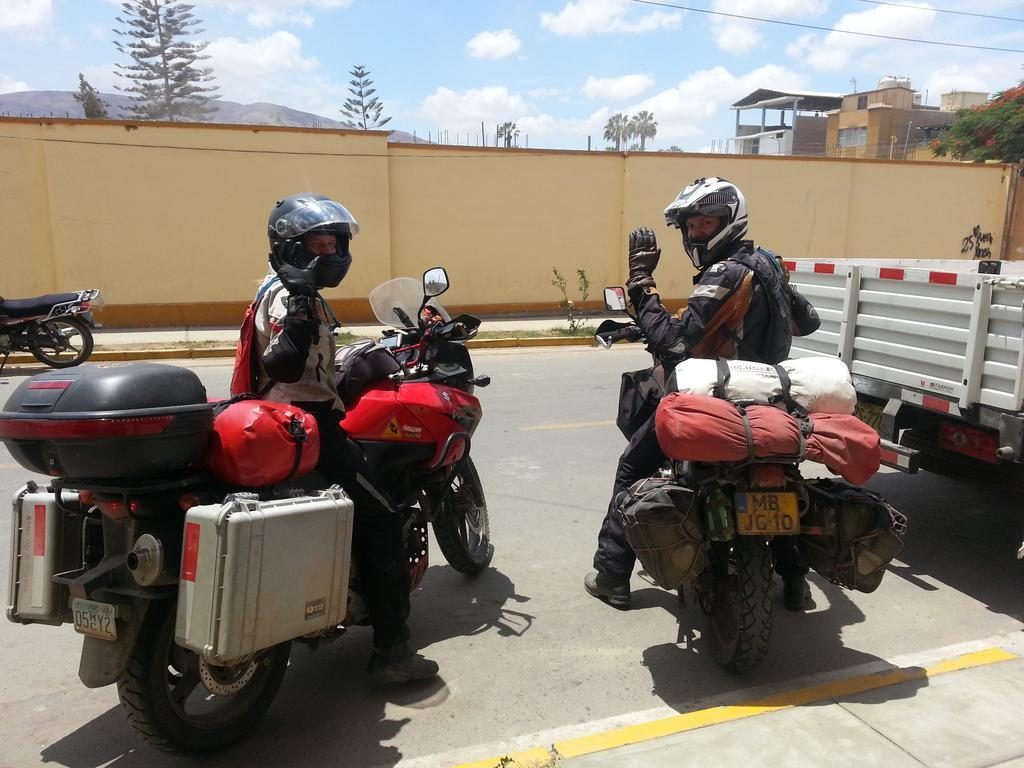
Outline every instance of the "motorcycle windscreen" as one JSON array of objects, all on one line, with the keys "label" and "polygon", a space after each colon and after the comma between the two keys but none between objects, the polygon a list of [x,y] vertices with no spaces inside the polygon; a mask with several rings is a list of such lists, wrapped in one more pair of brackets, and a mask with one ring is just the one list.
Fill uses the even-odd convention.
[{"label": "motorcycle windscreen", "polygon": [[[399,329],[418,328],[417,314],[423,301],[423,287],[420,281],[407,277],[399,277],[378,285],[369,293],[369,301],[375,316],[382,324]],[[451,319],[448,313],[436,298],[431,298],[427,305],[442,316],[446,322]]]}]

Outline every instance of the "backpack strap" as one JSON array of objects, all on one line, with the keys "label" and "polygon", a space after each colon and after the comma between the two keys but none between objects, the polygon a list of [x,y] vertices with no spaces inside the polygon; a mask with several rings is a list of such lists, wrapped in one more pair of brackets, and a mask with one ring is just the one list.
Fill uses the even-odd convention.
[{"label": "backpack strap", "polygon": [[[280,278],[275,276],[263,284],[258,291],[251,305],[251,309],[254,316],[260,302],[271,287],[280,282]],[[259,373],[257,360],[255,355],[250,354],[250,381],[254,384],[258,381]],[[272,379],[254,395],[258,398],[261,398],[273,387],[275,382]],[[253,337],[253,344],[254,346],[255,337]]]}]

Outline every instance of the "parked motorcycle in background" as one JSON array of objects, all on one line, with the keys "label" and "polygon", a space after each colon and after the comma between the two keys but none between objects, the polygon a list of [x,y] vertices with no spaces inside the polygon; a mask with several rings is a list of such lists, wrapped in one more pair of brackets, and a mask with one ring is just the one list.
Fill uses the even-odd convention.
[{"label": "parked motorcycle in background", "polygon": [[[130,725],[154,748],[177,753],[218,750],[247,734],[270,705],[286,673],[292,640],[316,646],[342,636],[349,627],[369,622],[351,544],[355,510],[346,493],[315,473],[320,447],[315,418],[298,407],[243,395],[215,404],[194,372],[174,366],[142,363],[39,374],[22,382],[0,412],[0,439],[22,467],[53,478],[46,487],[31,481],[14,494],[7,617],[18,624],[72,625],[84,637],[78,676],[88,688],[115,684]],[[442,551],[453,568],[470,575],[484,571],[493,555],[484,491],[470,456],[471,438],[483,415],[472,388],[490,383],[486,376],[474,376],[465,340],[475,335],[479,320],[464,315],[450,320],[435,298],[449,287],[447,273],[439,268],[427,271],[422,282],[407,279],[384,291],[378,318],[394,327],[383,346],[367,341],[339,350],[339,393],[346,404],[345,430],[367,458],[371,486],[403,515],[411,586],[417,587],[428,565],[428,523],[433,527]]]},{"label": "parked motorcycle in background", "polygon": [[[782,361],[778,366],[742,361],[688,359],[667,367],[656,407],[651,399],[632,407],[632,413],[654,414],[658,442],[668,461],[656,476],[637,482],[621,496],[618,505],[628,542],[650,578],[660,587],[684,595],[684,587],[690,586],[706,619],[705,638],[716,661],[731,672],[754,670],[767,656],[772,630],[773,537],[795,538],[803,560],[822,577],[845,588],[871,593],[878,587],[886,566],[902,547],[907,519],[872,491],[839,480],[803,478],[800,469],[803,460],[817,461],[852,483],[865,483],[880,465],[878,433],[852,415],[857,398],[844,363],[835,358],[806,358]],[[644,341],[644,333],[634,322],[604,321],[595,336],[604,349],[619,341]],[[605,288],[605,306],[612,311],[627,311],[624,289]],[[625,386],[617,422],[624,433],[629,433],[630,394]],[[644,371],[623,376],[632,382],[644,379]]]},{"label": "parked motorcycle in background", "polygon": [[12,352],[28,352],[45,365],[58,369],[76,366],[88,359],[93,349],[92,328],[96,327],[91,312],[104,306],[99,289],[89,289],[74,292],[47,295],[26,299],[0,299],[0,373]]}]

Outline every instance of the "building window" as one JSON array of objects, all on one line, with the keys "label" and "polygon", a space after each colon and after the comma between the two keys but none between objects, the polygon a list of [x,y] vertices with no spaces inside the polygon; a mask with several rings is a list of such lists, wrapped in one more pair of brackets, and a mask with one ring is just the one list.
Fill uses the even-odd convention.
[{"label": "building window", "polygon": [[867,126],[855,127],[839,129],[838,134],[838,145],[843,148],[865,146],[867,141]]},{"label": "building window", "polygon": [[868,94],[858,96],[857,103],[857,110],[862,110],[867,108],[868,100]]}]

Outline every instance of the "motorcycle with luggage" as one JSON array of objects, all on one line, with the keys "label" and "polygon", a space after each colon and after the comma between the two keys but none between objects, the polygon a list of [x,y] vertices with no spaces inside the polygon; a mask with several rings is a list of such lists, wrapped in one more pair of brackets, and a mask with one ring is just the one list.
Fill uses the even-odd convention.
[{"label": "motorcycle with luggage", "polygon": [[[15,390],[0,415],[0,438],[19,465],[50,478],[48,483],[30,481],[14,495],[7,617],[19,624],[71,625],[84,636],[78,676],[88,688],[115,684],[130,725],[155,748],[180,753],[216,750],[244,736],[271,704],[285,675],[293,640],[315,647],[368,620],[351,549],[354,505],[342,488],[326,486],[314,471],[320,445],[314,417],[298,407],[247,396],[212,403],[197,376],[188,369],[149,363],[90,365],[28,378]],[[480,321],[465,315],[449,320],[435,298],[449,286],[446,272],[435,268],[415,288],[411,317],[441,315],[442,321],[413,321],[389,334],[391,346],[371,345],[350,352],[339,384],[348,404],[345,429],[366,454],[380,497],[402,513],[412,586],[416,587],[427,569],[429,523],[452,566],[467,574],[481,573],[493,555],[484,493],[470,455],[471,438],[483,414],[473,389],[490,381],[474,375],[465,340],[474,336]]]},{"label": "motorcycle with luggage", "polygon": [[96,327],[92,312],[104,306],[99,289],[88,289],[79,291],[44,295],[26,299],[0,299],[0,373],[12,352],[27,352],[47,366],[58,369],[76,366],[87,360],[92,352],[94,343],[92,329]]},{"label": "motorcycle with luggage", "polygon": [[[878,434],[852,415],[856,398],[845,364],[829,357],[786,360],[776,366],[733,360],[662,361],[655,357],[652,369],[624,373],[617,424],[627,439],[653,414],[659,446],[668,459],[658,475],[638,481],[617,500],[627,539],[650,579],[662,589],[678,591],[681,603],[688,587],[705,617],[705,637],[716,662],[732,672],[747,672],[757,667],[768,653],[772,632],[773,538],[795,539],[803,561],[821,576],[840,587],[871,593],[878,587],[887,564],[901,551],[907,519],[877,494],[860,486],[879,468]],[[628,322],[606,320],[597,328],[596,341],[605,349],[620,341],[645,341],[633,318]],[[817,461],[845,480],[804,478],[800,465],[807,460]],[[605,288],[605,305],[611,311],[628,311],[623,288]]]}]

